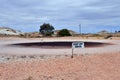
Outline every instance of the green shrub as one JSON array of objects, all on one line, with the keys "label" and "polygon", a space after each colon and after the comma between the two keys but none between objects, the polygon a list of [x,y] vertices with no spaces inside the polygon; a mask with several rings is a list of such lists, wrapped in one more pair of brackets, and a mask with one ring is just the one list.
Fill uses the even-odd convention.
[{"label": "green shrub", "polygon": [[65,36],[71,36],[70,32],[66,29],[63,29],[59,31],[57,35],[58,36],[62,37]]}]

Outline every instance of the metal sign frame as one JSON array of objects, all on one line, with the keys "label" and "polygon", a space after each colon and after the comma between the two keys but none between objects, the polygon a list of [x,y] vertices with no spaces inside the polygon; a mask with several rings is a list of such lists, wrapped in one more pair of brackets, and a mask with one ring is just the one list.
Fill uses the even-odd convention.
[{"label": "metal sign frame", "polygon": [[73,42],[72,44],[72,48],[84,48],[84,42]]},{"label": "metal sign frame", "polygon": [[84,42],[73,42],[72,45],[72,53],[71,58],[73,58],[74,52],[74,48],[84,48],[85,46],[84,47]]}]

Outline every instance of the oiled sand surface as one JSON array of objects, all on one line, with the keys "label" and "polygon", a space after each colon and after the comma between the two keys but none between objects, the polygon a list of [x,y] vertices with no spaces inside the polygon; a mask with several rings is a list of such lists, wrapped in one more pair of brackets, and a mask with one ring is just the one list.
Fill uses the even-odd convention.
[{"label": "oiled sand surface", "polygon": [[[72,49],[73,48],[69,46],[72,44],[67,44],[68,46],[68,48],[63,47],[63,46],[60,48],[56,49],[57,45],[55,43],[52,43],[53,44],[52,45],[55,44],[53,45],[55,46],[51,46],[51,48],[46,48],[48,47],[43,46],[43,48],[36,46],[35,45],[39,45],[40,41],[41,42],[44,43],[44,42],[59,42],[57,41],[61,42],[59,41],[64,42],[69,42],[67,43],[77,41],[82,41],[87,43],[92,42],[92,43],[96,42],[100,43],[98,42],[103,43],[110,43],[115,45],[109,45],[101,47],[96,47],[92,48],[94,47],[86,48],[78,48],[74,49],[74,54],[92,54],[107,53],[116,52],[120,52],[120,40],[90,40],[88,39],[84,40],[77,38],[78,39],[74,38],[76,39],[72,38],[72,39],[70,38],[66,39],[62,38],[64,39],[58,38],[50,38],[36,39],[32,38],[34,39],[23,39],[19,38],[21,39],[17,38],[19,39],[15,38],[6,39],[2,38],[4,39],[0,39],[0,54],[3,55],[17,55],[15,54],[20,55],[71,55]],[[26,43],[26,46],[11,46],[11,44],[20,44],[22,43]],[[34,45],[28,45],[30,43],[34,43]],[[46,44],[48,45],[50,45],[52,44],[51,43],[50,44]],[[40,45],[44,45],[45,44],[40,44]],[[60,42],[59,46],[61,44]],[[91,43],[90,45],[92,45]]]}]

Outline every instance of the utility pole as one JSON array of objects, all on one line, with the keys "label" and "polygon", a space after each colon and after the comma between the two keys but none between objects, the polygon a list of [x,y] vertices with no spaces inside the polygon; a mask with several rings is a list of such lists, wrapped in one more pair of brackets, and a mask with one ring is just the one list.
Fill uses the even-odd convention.
[{"label": "utility pole", "polygon": [[81,34],[81,24],[79,24],[79,34]]}]

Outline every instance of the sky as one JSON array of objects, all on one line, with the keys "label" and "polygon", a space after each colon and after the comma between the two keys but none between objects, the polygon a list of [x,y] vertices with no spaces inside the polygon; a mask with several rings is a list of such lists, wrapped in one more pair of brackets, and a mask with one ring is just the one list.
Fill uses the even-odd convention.
[{"label": "sky", "polygon": [[56,30],[65,28],[73,30],[77,32],[79,32],[79,24],[81,24],[81,29],[82,33],[94,33],[98,32],[102,30],[106,30],[112,32],[117,31],[115,30],[120,30],[120,0],[0,0],[0,26],[3,27],[9,27],[14,29],[19,30],[23,32],[30,32],[39,31],[40,25],[42,25],[44,23],[48,23],[54,26]]}]

